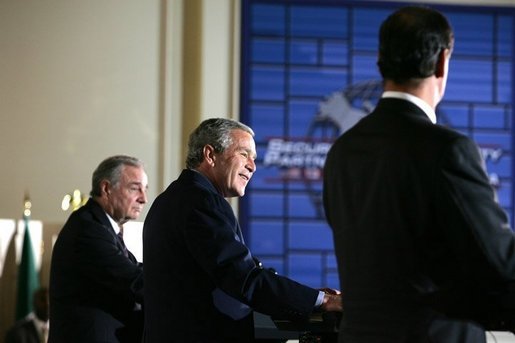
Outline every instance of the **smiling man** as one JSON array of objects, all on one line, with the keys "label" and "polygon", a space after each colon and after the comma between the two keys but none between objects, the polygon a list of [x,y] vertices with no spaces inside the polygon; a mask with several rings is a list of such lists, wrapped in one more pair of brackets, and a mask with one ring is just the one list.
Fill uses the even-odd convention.
[{"label": "smiling man", "polygon": [[140,342],[143,323],[141,308],[143,297],[143,267],[127,249],[123,241],[123,224],[130,220],[137,219],[147,201],[148,180],[142,162],[133,157],[120,155],[110,157],[101,162],[93,174],[91,197],[85,205],[72,213],[60,233],[54,247],[52,255],[50,279],[50,327],[49,342]]},{"label": "smiling man", "polygon": [[329,290],[322,292],[300,284],[261,267],[255,260],[245,244],[239,224],[226,198],[244,195],[246,187],[256,169],[256,149],[252,129],[241,123],[227,119],[208,119],[201,123],[190,135],[186,163],[187,168],[153,203],[144,224],[143,240],[145,268],[144,274],[145,290],[145,343],[171,342],[236,342],[240,343],[254,342],[253,310],[280,317],[294,319],[307,318],[314,310],[329,311],[341,311],[341,298],[337,291]]}]

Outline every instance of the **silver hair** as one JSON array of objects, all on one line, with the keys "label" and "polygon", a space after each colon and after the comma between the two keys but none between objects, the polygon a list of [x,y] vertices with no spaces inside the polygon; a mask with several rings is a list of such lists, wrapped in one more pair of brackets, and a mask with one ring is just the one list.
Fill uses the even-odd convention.
[{"label": "silver hair", "polygon": [[240,122],[231,119],[221,118],[212,118],[203,121],[189,136],[188,149],[186,160],[186,168],[193,169],[198,167],[203,160],[203,150],[204,146],[209,145],[213,146],[215,152],[220,153],[224,151],[232,144],[231,132],[236,129],[245,131],[254,136],[254,131],[248,126]]},{"label": "silver hair", "polygon": [[116,155],[107,158],[100,163],[93,173],[92,180],[92,188],[90,194],[92,196],[101,196],[101,182],[105,180],[109,181],[112,185],[116,187],[120,181],[121,177],[122,171],[123,166],[144,167],[143,162],[138,159],[134,157],[123,155]]}]

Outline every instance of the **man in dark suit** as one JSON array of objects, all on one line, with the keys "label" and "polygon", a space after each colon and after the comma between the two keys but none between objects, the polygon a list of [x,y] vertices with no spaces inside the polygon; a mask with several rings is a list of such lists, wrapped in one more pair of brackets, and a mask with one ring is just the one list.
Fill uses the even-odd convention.
[{"label": "man in dark suit", "polygon": [[50,330],[49,343],[85,342],[140,342],[142,327],[143,267],[127,249],[121,236],[124,222],[138,218],[147,199],[147,177],[142,162],[135,158],[127,156],[113,156],[102,161],[93,174],[91,197],[85,205],[72,213],[59,234],[52,253],[50,280]]},{"label": "man in dark suit", "polygon": [[515,280],[515,239],[506,215],[497,202],[476,145],[464,135],[436,124],[435,108],[444,94],[454,40],[452,29],[445,17],[436,11],[423,7],[407,7],[398,10],[386,19],[380,28],[378,65],[384,80],[384,93],[374,111],[337,139],[327,157],[324,172],[324,206],[328,222],[332,228],[345,309],[340,328],[340,342],[350,343],[485,342],[485,330],[497,316],[515,313],[512,301],[503,302],[503,296],[509,301],[509,283]]},{"label": "man in dark suit", "polygon": [[33,311],[24,318],[19,320],[6,332],[5,343],[38,343],[47,342],[49,322],[49,303],[48,288],[42,287],[36,290],[33,295]]},{"label": "man in dark suit", "polygon": [[252,130],[247,126],[229,119],[208,119],[201,123],[190,136],[188,148],[187,169],[154,201],[145,220],[143,232],[145,299],[145,342],[157,343],[161,342],[218,343],[236,342],[241,343],[254,342],[253,309],[263,313],[291,319],[306,319],[317,307],[322,311],[341,311],[341,297],[336,291],[328,290],[321,292],[281,276],[257,264],[245,243],[237,220],[226,198],[243,196],[247,185],[256,169],[256,149]]}]

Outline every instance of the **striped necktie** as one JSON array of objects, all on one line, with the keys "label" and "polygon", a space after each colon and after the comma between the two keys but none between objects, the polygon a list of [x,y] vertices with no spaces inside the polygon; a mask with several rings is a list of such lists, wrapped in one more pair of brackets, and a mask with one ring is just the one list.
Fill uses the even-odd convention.
[{"label": "striped necktie", "polygon": [[123,250],[124,256],[128,257],[128,250],[124,242],[123,237],[123,225],[119,224],[119,229],[120,229],[117,235],[120,243],[121,243]]}]

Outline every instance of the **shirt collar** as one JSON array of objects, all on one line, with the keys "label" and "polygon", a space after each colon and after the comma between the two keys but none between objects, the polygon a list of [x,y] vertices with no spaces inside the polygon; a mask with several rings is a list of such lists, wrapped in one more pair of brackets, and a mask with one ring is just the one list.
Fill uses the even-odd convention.
[{"label": "shirt collar", "polygon": [[106,213],[106,215],[108,218],[111,224],[111,225],[117,235],[120,231],[120,229],[118,224],[110,215]]},{"label": "shirt collar", "polygon": [[42,332],[43,328],[44,328],[48,329],[49,325],[49,321],[43,321],[36,316],[34,312],[30,312],[26,317],[27,320],[32,320],[38,331],[38,332]]},{"label": "shirt collar", "polygon": [[420,98],[408,93],[395,91],[386,91],[382,94],[382,98],[394,98],[403,99],[408,101],[414,104],[420,108],[428,117],[434,125],[436,122],[436,114],[434,110],[430,105]]}]

